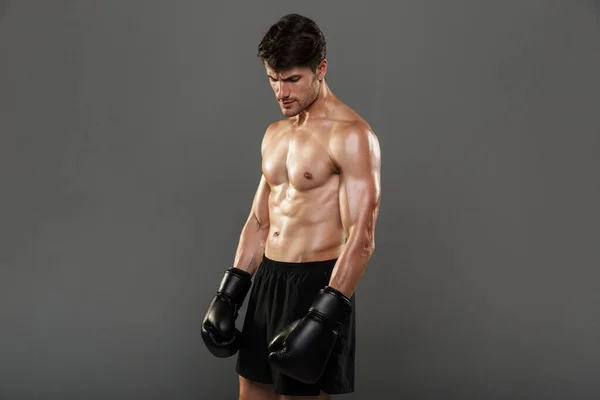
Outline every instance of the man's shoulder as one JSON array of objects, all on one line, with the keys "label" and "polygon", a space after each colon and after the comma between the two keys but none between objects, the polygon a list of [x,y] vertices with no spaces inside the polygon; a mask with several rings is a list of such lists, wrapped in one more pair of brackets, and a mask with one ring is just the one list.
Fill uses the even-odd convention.
[{"label": "man's shoulder", "polygon": [[362,118],[340,121],[332,131],[330,137],[330,155],[337,165],[339,166],[357,162],[362,159],[370,158],[379,153],[379,143],[378,139],[370,125]]},{"label": "man's shoulder", "polygon": [[366,120],[366,119],[350,106],[340,100],[336,109],[336,117],[333,130],[332,131],[333,136],[339,139],[351,135],[369,136],[369,135],[375,134]]},{"label": "man's shoulder", "polygon": [[263,134],[262,143],[261,147],[263,151],[273,137],[277,135],[284,130],[289,127],[289,121],[285,120],[277,120],[268,125]]},{"label": "man's shoulder", "polygon": [[331,138],[333,141],[364,140],[369,140],[376,139],[375,133],[365,119],[359,117],[347,120],[337,121],[334,128],[331,132]]},{"label": "man's shoulder", "polygon": [[286,119],[281,119],[270,123],[272,124],[270,124],[265,130],[265,136],[271,135],[275,133],[280,132],[285,129],[289,128],[290,122]]}]

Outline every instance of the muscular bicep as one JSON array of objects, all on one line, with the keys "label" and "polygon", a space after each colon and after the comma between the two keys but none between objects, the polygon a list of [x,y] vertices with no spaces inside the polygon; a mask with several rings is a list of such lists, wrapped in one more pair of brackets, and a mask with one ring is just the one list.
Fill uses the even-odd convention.
[{"label": "muscular bicep", "polygon": [[375,225],[379,210],[380,196],[381,192],[380,185],[380,151],[378,141],[374,134],[368,130],[353,129],[347,132],[342,133],[335,139],[332,152],[340,172],[340,180],[339,195],[342,223],[348,236],[369,241],[369,245],[373,246]]},{"label": "muscular bicep", "polygon": [[[254,196],[252,207],[250,214],[249,219],[254,219],[259,225],[259,227],[263,229],[269,226],[270,222],[269,213],[269,200],[271,192],[271,189],[263,173],[261,175],[260,180]],[[272,134],[276,131],[277,123],[273,123],[266,130],[261,143],[261,156],[264,157],[272,138]]]},{"label": "muscular bicep", "polygon": [[255,193],[251,210],[250,217],[256,219],[256,220],[261,228],[267,227],[269,224],[269,205],[270,187],[265,178],[262,174],[257,188]]}]

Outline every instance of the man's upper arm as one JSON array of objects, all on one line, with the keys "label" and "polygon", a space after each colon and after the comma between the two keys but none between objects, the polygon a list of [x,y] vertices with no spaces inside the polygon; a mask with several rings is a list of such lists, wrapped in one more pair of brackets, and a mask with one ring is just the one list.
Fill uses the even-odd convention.
[{"label": "man's upper arm", "polygon": [[[253,217],[258,221],[260,227],[265,227],[269,225],[269,200],[271,189],[263,173],[261,176],[253,201],[251,215]],[[272,124],[266,130],[261,142],[261,158],[263,158],[268,145],[271,134],[276,124]]]},{"label": "man's upper arm", "polygon": [[374,245],[374,231],[379,209],[381,191],[380,182],[381,154],[377,137],[365,124],[356,124],[352,126],[335,133],[332,142],[332,157],[340,172],[340,187],[339,191],[340,209],[343,225],[350,239],[364,239],[371,250]]},{"label": "man's upper arm", "polygon": [[269,205],[268,207],[270,192],[270,187],[265,178],[261,173],[261,177],[254,198],[252,206],[252,216],[257,220],[260,227],[265,227],[269,225]]}]

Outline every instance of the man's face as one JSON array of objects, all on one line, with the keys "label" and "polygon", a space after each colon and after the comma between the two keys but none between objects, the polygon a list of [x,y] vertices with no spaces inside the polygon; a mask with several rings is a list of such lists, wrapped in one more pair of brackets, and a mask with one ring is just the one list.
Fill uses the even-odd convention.
[{"label": "man's face", "polygon": [[287,117],[292,117],[298,114],[310,105],[317,98],[320,85],[320,69],[317,69],[317,73],[313,72],[309,67],[298,67],[283,71],[276,71],[266,66],[266,72],[272,88],[275,94],[283,114]]}]

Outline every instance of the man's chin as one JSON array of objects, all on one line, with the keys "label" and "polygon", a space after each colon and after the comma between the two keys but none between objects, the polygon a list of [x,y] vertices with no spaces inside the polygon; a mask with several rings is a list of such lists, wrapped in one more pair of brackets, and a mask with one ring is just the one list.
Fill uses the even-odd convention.
[{"label": "man's chin", "polygon": [[284,116],[288,117],[292,117],[296,116],[299,112],[299,111],[297,108],[291,109],[282,108],[282,112]]}]

